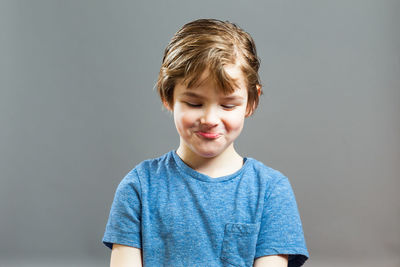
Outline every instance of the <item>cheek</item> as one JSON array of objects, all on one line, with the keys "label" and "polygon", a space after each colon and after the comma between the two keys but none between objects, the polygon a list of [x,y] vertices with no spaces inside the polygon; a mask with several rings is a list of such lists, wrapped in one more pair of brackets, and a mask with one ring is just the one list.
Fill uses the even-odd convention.
[{"label": "cheek", "polygon": [[195,119],[193,115],[189,114],[184,114],[186,115],[181,116],[180,121],[181,119],[181,123],[184,128],[189,128],[194,127],[195,121]]},{"label": "cheek", "polygon": [[232,114],[227,117],[225,121],[226,128],[230,131],[241,131],[243,127],[244,123],[244,117],[241,113],[239,114]]},{"label": "cheek", "polygon": [[184,130],[188,128],[194,127],[196,122],[196,114],[193,112],[184,112],[180,110],[179,111],[174,113],[175,124],[179,129]]}]

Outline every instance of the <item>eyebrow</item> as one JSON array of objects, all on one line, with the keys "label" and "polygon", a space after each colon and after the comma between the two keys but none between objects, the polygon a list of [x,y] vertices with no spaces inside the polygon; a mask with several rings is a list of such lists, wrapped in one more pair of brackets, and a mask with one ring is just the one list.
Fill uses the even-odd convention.
[{"label": "eyebrow", "polygon": [[[193,92],[187,91],[182,93],[183,96],[191,97],[196,98],[203,99],[206,98],[202,96]],[[241,96],[235,95],[231,95],[227,96],[223,96],[222,99],[227,100],[243,100],[245,99]]]},{"label": "eyebrow", "polygon": [[199,98],[203,99],[204,97],[193,92],[185,91],[187,92],[183,92],[182,95],[185,96],[197,98]]},{"label": "eyebrow", "polygon": [[241,96],[236,95],[230,95],[232,96],[227,96],[221,97],[225,100],[243,100],[245,99]]}]

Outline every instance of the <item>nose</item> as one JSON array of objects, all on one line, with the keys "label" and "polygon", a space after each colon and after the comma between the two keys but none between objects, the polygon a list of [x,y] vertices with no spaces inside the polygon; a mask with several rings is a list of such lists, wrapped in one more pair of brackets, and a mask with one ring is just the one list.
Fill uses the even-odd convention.
[{"label": "nose", "polygon": [[218,125],[219,120],[217,112],[212,106],[210,106],[205,108],[201,118],[200,121],[200,123],[208,127],[212,127]]}]

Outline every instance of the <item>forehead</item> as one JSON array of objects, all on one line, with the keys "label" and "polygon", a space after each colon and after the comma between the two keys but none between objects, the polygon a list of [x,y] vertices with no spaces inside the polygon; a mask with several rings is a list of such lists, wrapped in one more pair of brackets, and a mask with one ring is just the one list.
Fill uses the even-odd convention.
[{"label": "forehead", "polygon": [[[188,77],[177,80],[177,85],[174,93],[177,91],[181,93],[185,92],[185,91],[197,93],[212,93],[209,91],[214,91],[225,96],[230,95],[238,95],[247,94],[247,90],[246,83],[243,73],[239,65],[234,65],[233,64],[224,66],[224,74],[221,79],[221,75],[218,76],[216,73],[212,73],[208,68],[203,71],[199,76],[194,77],[195,82],[191,84],[193,77]],[[220,86],[224,82],[226,85],[228,82],[231,88]]]},{"label": "forehead", "polygon": [[197,98],[206,99],[216,97],[227,100],[231,100],[240,99],[246,100],[248,97],[246,88],[237,88],[231,92],[224,91],[219,87],[218,87],[214,81],[209,79],[204,81],[200,84],[192,87],[187,87],[184,83],[179,83],[175,86],[174,93],[174,98],[186,97],[191,98]]}]

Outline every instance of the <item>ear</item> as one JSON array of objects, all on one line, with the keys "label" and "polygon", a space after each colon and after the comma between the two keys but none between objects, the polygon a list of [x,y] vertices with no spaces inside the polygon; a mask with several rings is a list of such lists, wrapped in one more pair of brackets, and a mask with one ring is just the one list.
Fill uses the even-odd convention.
[{"label": "ear", "polygon": [[168,103],[164,98],[162,101],[163,105],[168,111],[172,112],[173,111],[169,104]]},{"label": "ear", "polygon": [[[247,109],[246,113],[245,118],[249,117],[253,114],[255,109],[255,104],[251,110],[248,106]],[[261,91],[262,86],[258,84],[256,86],[258,96],[259,98],[262,93],[262,89]]]},{"label": "ear", "polygon": [[256,85],[258,97],[260,97],[260,96],[262,92],[261,88],[263,87],[259,84]]}]

